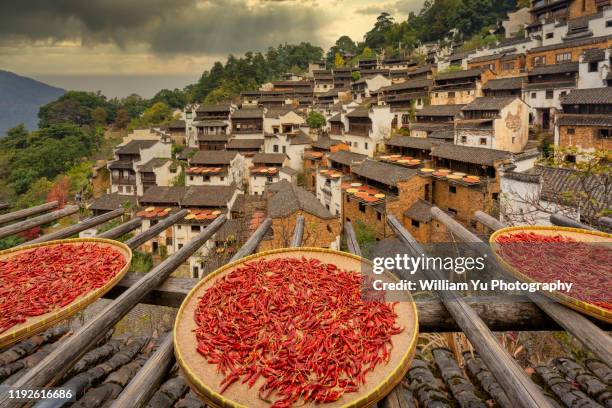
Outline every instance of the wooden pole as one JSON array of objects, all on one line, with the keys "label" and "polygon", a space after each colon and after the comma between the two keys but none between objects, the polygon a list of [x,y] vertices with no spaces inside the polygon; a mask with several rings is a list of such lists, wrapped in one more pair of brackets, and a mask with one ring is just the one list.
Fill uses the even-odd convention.
[{"label": "wooden pole", "polygon": [[44,235],[20,245],[21,246],[50,241],[53,240],[66,238],[92,227],[102,224],[123,214],[124,210],[120,208],[95,217],[84,220],[76,224],[54,232]]},{"label": "wooden pole", "polygon": [[584,229],[589,230],[596,230],[595,228],[571,219],[565,216],[558,214],[552,214],[549,219],[552,224],[558,226],[576,228]]},{"label": "wooden pole", "polygon": [[[220,215],[198,235],[179,250],[142,277],[137,283],[107,306],[96,316],[91,319],[37,365],[28,372],[13,385],[17,388],[36,388],[56,384],[83,354],[94,344],[113,326],[120,320],[150,292],[160,285],[178,267],[199,249],[219,229],[226,219],[226,215]],[[0,400],[0,407],[12,406],[11,400],[3,396]]]},{"label": "wooden pole", "polygon": [[142,223],[142,217],[136,217],[116,227],[95,236],[99,238],[116,239],[133,230],[140,227]]},{"label": "wooden pole", "polygon": [[[484,322],[465,300],[453,292],[445,291],[437,291],[438,296],[450,314],[457,323],[502,387],[510,400],[515,406],[528,408],[533,407],[552,407],[542,392],[527,376],[523,370],[502,346]],[[418,257],[426,253],[422,247],[393,215],[387,215],[387,221],[398,237],[406,246],[412,256]],[[445,278],[436,270],[422,270],[427,278],[436,280]]]},{"label": "wooden pole", "polygon": [[[446,225],[448,230],[456,237],[461,241],[466,242],[481,243],[482,241],[461,224],[454,222],[453,224],[454,219],[446,213],[434,205],[430,210],[433,217],[437,220]],[[448,227],[452,224],[452,228]]]},{"label": "wooden pole", "polygon": [[247,241],[236,253],[229,261],[232,262],[247,256],[255,252],[257,248],[272,224],[272,220],[270,218],[266,218],[260,225],[257,229],[250,237]]},{"label": "wooden pole", "polygon": [[304,217],[299,215],[296,219],[296,223],[291,243],[291,247],[300,247],[302,244],[303,235],[304,231]]},{"label": "wooden pole", "polygon": [[18,233],[56,220],[75,213],[79,211],[79,206],[67,206],[62,209],[45,214],[36,217],[12,224],[10,224],[4,227],[0,228],[0,239],[13,235]]},{"label": "wooden pole", "polygon": [[135,249],[144,243],[151,239],[155,237],[180,220],[182,220],[188,213],[188,209],[183,209],[178,212],[168,217],[146,230],[136,235],[125,242],[131,249]]},{"label": "wooden pole", "polygon": [[612,229],[612,218],[610,217],[602,217],[598,219],[598,224],[608,229]]},{"label": "wooden pole", "polygon": [[362,253],[358,242],[356,236],[353,226],[351,222],[345,222],[344,225],[346,239],[349,252],[362,257]]},{"label": "wooden pole", "polygon": [[0,215],[0,224],[2,224],[20,219],[26,218],[26,217],[48,211],[58,206],[58,201],[53,201],[46,203],[40,205]]},{"label": "wooden pole", "polygon": [[476,220],[488,228],[493,231],[506,227],[506,225],[501,222],[488,214],[481,211],[476,211],[474,215]]},{"label": "wooden pole", "polygon": [[174,363],[173,342],[172,332],[169,332],[164,338],[156,350],[119,395],[111,404],[109,408],[121,408],[128,407],[139,408],[144,407],[160,385],[164,379]]},{"label": "wooden pole", "polygon": [[[600,329],[590,320],[581,314],[566,307],[552,300],[537,292],[533,293],[527,291],[526,295],[551,318],[557,322],[560,326],[570,333],[594,354],[609,366],[612,366],[612,337]],[[496,230],[506,227],[503,223],[499,222],[494,229]]]}]

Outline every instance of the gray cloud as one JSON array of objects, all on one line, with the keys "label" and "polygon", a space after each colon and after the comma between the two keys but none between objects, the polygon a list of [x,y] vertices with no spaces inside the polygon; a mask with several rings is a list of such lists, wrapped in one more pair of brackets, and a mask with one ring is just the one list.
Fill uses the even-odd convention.
[{"label": "gray cloud", "polygon": [[320,10],[312,0],[263,0],[257,5],[249,5],[245,0],[18,0],[14,2],[0,2],[0,45],[29,44],[37,42],[57,42],[67,40],[81,41],[84,45],[113,44],[123,47],[133,44],[146,44],[154,53],[169,54],[200,54],[238,52],[261,49],[284,42],[307,41],[320,42],[317,32],[323,21]]},{"label": "gray cloud", "polygon": [[387,12],[391,14],[398,13],[406,15],[410,12],[418,12],[422,6],[425,0],[401,0],[394,2],[382,3],[365,6],[354,11],[359,14],[368,15],[378,15],[383,12]]}]

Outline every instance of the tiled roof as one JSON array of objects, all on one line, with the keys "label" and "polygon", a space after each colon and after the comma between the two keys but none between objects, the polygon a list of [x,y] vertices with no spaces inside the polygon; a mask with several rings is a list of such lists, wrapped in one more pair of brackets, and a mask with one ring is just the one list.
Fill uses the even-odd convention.
[{"label": "tiled roof", "polygon": [[604,60],[605,58],[605,51],[604,49],[596,48],[597,49],[593,49],[585,50],[583,53],[583,62],[599,62]]},{"label": "tiled roof", "polygon": [[[266,111],[265,116],[267,118],[280,118],[280,116],[283,116],[290,112],[295,111],[294,108],[290,107],[273,107],[275,108],[270,108]],[[296,114],[299,112],[295,112]]]},{"label": "tiled roof", "polygon": [[511,158],[511,153],[504,151],[477,147],[463,146],[448,143],[444,143],[433,147],[431,155],[437,157],[463,162],[492,166],[496,162],[505,160]]},{"label": "tiled roof", "polygon": [[441,123],[431,122],[413,122],[409,124],[410,130],[434,132],[439,131],[453,131],[454,127],[454,122],[445,122]]},{"label": "tiled roof", "polygon": [[409,75],[413,76],[412,75],[425,73],[430,72],[438,66],[435,64],[430,64],[426,65],[416,69],[416,70],[410,72]]},{"label": "tiled roof", "polygon": [[482,68],[474,68],[472,69],[446,72],[444,73],[438,73],[435,79],[436,81],[445,80],[460,79],[478,77],[486,70]]},{"label": "tiled roof", "polygon": [[579,62],[570,62],[568,63],[536,66],[532,70],[528,72],[528,76],[544,75],[553,74],[571,73],[578,72],[579,68]]},{"label": "tiled roof", "polygon": [[281,167],[280,171],[289,175],[294,175],[298,173],[298,172],[290,167],[284,166],[282,167]]},{"label": "tiled roof", "polygon": [[331,139],[329,136],[319,136],[317,141],[316,141],[311,145],[314,147],[321,149],[330,150],[331,146],[336,145],[342,143],[339,141]]},{"label": "tiled roof", "polygon": [[361,107],[361,106],[356,108],[347,114],[346,113],[346,117],[369,117],[370,111],[369,107]]},{"label": "tiled roof", "polygon": [[244,108],[242,109],[236,110],[232,115],[232,119],[256,119],[263,118],[264,113],[262,109],[256,108]]},{"label": "tiled roof", "polygon": [[206,185],[204,186],[193,186],[187,187],[181,201],[181,206],[192,207],[226,207],[237,189],[234,185],[226,186],[218,186]]},{"label": "tiled roof", "polygon": [[568,41],[565,41],[561,43],[555,44],[533,48],[528,51],[530,53],[534,53],[559,49],[570,48],[588,45],[592,44],[603,43],[611,39],[612,39],[612,35],[606,35],[608,36],[593,37]]},{"label": "tiled roof", "polygon": [[460,110],[464,111],[469,111],[492,110],[500,110],[516,100],[519,97],[514,96],[510,97],[482,97],[476,98],[471,102],[465,106]]},{"label": "tiled roof", "polygon": [[340,150],[336,152],[329,155],[328,158],[329,160],[348,166],[361,162],[366,159],[366,155],[355,153],[343,150]]},{"label": "tiled roof", "polygon": [[432,217],[431,212],[432,204],[422,199],[418,199],[415,203],[404,212],[404,216],[420,222],[427,222],[431,221]]},{"label": "tiled roof", "polygon": [[166,187],[158,186],[150,186],[140,198],[139,201],[143,206],[143,203],[150,204],[150,203],[174,205],[179,205],[187,187],[179,186]]},{"label": "tiled roof", "polygon": [[502,78],[489,80],[483,87],[483,90],[521,90],[524,79],[523,77],[511,77],[509,78]]},{"label": "tiled roof", "polygon": [[268,215],[272,218],[281,218],[286,217],[300,210],[324,219],[329,219],[336,218],[321,203],[312,193],[308,192],[302,188],[293,185],[284,179],[278,182],[267,186],[266,189],[270,196],[268,199]]},{"label": "tiled roof", "polygon": [[112,170],[115,169],[120,169],[118,170],[125,169],[133,169],[134,165],[132,161],[125,161],[117,160],[115,161],[109,162],[108,167],[108,168]]},{"label": "tiled roof", "polygon": [[612,87],[603,87],[601,88],[595,88],[587,89],[573,90],[560,101],[562,105],[598,104],[612,104]]},{"label": "tiled roof", "polygon": [[264,143],[264,139],[235,139],[230,139],[226,146],[227,149],[248,149],[259,150]]},{"label": "tiled roof", "polygon": [[396,136],[385,142],[386,145],[392,146],[412,148],[426,150],[431,150],[432,145],[440,143],[442,141],[429,138],[425,138],[404,136]]},{"label": "tiled roof", "polygon": [[461,110],[465,105],[461,104],[455,105],[429,105],[425,106],[421,109],[416,111],[416,116],[456,116],[460,114]]},{"label": "tiled roof", "polygon": [[226,112],[230,111],[230,104],[217,104],[215,105],[200,105],[196,111],[197,112]]},{"label": "tiled roof", "polygon": [[135,207],[137,203],[137,199],[135,196],[127,195],[122,195],[115,193],[111,194],[105,194],[93,201],[91,205],[88,208],[92,210],[103,211],[111,211],[122,207],[124,204],[129,203],[133,207]]},{"label": "tiled roof", "polygon": [[254,163],[262,163],[260,164],[270,163],[282,165],[287,158],[287,155],[282,153],[256,153],[251,161]]},{"label": "tiled roof", "polygon": [[143,172],[151,172],[156,168],[160,167],[164,165],[168,162],[172,162],[173,160],[169,158],[153,158],[147,162],[142,165],[138,166],[138,171]]},{"label": "tiled roof", "polygon": [[190,163],[192,165],[229,165],[231,161],[235,158],[238,153],[234,151],[227,151],[223,150],[219,151],[213,150],[200,150],[191,158]]},{"label": "tiled roof", "polygon": [[433,139],[443,140],[446,141],[450,140],[451,142],[454,138],[454,132],[451,124],[451,129],[449,130],[440,130],[434,131],[429,134],[428,138]]},{"label": "tiled roof", "polygon": [[598,114],[591,114],[587,115],[583,114],[558,114],[556,118],[557,124],[561,125],[588,126],[612,126],[612,115]]},{"label": "tiled roof", "polygon": [[409,89],[415,89],[429,87],[433,85],[433,80],[424,78],[422,79],[415,79],[392,85],[381,88],[381,91],[385,92],[390,91],[395,91]]},{"label": "tiled roof", "polygon": [[177,120],[170,122],[167,126],[168,129],[176,129],[185,130],[186,125],[184,120]]},{"label": "tiled roof", "polygon": [[133,140],[124,145],[119,147],[116,151],[117,154],[139,154],[140,150],[149,148],[159,142],[158,140]]},{"label": "tiled roof", "polygon": [[312,140],[309,135],[308,135],[303,132],[299,132],[296,136],[290,137],[290,145],[303,145],[312,144]]},{"label": "tiled roof", "polygon": [[341,113],[338,113],[334,115],[329,119],[327,120],[330,122],[341,122]]},{"label": "tiled roof", "polygon": [[189,158],[198,151],[198,149],[193,147],[186,147],[179,153],[177,153],[176,158],[180,160],[186,160]]},{"label": "tiled roof", "polygon": [[418,170],[416,170],[372,160],[366,160],[362,163],[354,166],[351,169],[353,173],[362,177],[385,184],[389,186],[396,186],[398,182],[407,180],[416,175]]}]

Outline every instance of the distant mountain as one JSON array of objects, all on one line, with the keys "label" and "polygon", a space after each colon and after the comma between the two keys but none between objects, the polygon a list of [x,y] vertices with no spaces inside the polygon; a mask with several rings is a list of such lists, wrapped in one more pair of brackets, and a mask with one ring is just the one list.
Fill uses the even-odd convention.
[{"label": "distant mountain", "polygon": [[58,98],[60,96],[65,93],[65,90],[48,85],[42,82],[15,74],[11,72],[0,70],[0,137],[4,136],[7,130],[23,122],[29,130],[33,130],[37,129],[38,118],[37,116],[39,107]]}]

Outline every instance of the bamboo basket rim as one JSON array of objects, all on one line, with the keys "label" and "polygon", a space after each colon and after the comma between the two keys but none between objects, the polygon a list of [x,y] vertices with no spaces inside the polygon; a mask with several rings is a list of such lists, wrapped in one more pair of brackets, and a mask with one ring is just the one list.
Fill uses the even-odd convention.
[{"label": "bamboo basket rim", "polygon": [[[499,255],[497,250],[499,246],[497,238],[501,236],[512,232],[525,231],[537,232],[538,231],[553,231],[562,234],[565,232],[569,232],[580,235],[585,235],[596,236],[612,240],[612,235],[604,232],[588,230],[570,227],[548,226],[516,226],[512,227],[507,227],[496,231],[490,236],[489,241],[493,253],[500,264],[514,277],[522,282],[531,283],[537,283],[540,282],[524,274],[508,263]],[[539,293],[572,309],[608,323],[612,323],[612,311],[603,308],[575,298],[560,292],[539,291]]]},{"label": "bamboo basket rim", "polygon": [[[259,252],[239,259],[225,265],[210,273],[196,284],[189,292],[183,301],[177,313],[173,330],[174,353],[177,361],[186,378],[187,382],[199,397],[215,407],[232,408],[249,408],[223,396],[208,386],[195,375],[185,360],[178,345],[178,324],[186,306],[198,290],[202,286],[227,270],[244,263],[270,255],[282,253],[308,252],[329,253],[350,258],[370,265],[374,265],[369,260],[347,252],[315,247],[290,247]],[[369,392],[357,399],[343,405],[338,408],[358,408],[372,406],[381,398],[389,393],[401,380],[408,370],[416,351],[416,347],[419,331],[417,308],[411,294],[407,292],[411,300],[410,304],[414,318],[414,327],[412,331],[412,335],[405,352],[394,369],[388,374],[373,388]]]},{"label": "bamboo basket rim", "polygon": [[[24,323],[8,330],[0,335],[0,347],[4,348],[42,331],[82,310],[101,297],[125,276],[129,268],[132,257],[132,251],[127,245],[121,242],[109,239],[101,238],[73,238],[55,240],[11,248],[0,252],[0,257],[11,254],[16,254],[40,247],[64,244],[77,244],[89,242],[106,244],[115,247],[119,248],[125,257],[126,263],[124,267],[110,280],[103,286],[93,291],[88,292],[80,296],[72,302],[58,310],[49,312],[40,316],[28,317]],[[40,319],[33,323],[27,324],[28,319],[33,318]]]}]

